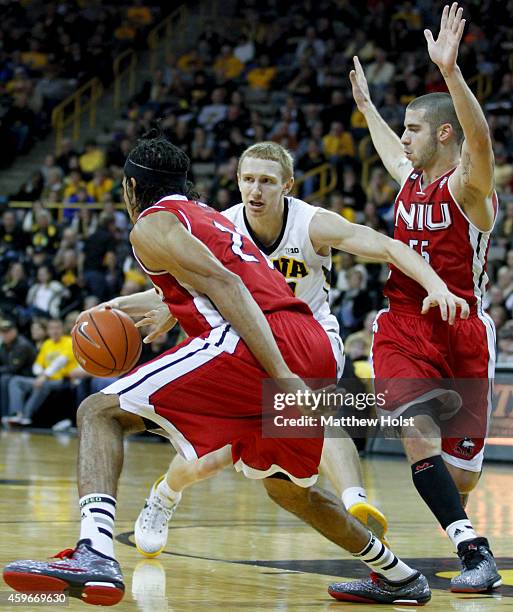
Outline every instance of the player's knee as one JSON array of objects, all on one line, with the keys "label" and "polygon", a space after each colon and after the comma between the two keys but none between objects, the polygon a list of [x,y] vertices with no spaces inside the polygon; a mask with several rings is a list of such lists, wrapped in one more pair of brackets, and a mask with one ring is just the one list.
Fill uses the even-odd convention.
[{"label": "player's knee", "polygon": [[199,480],[207,479],[213,476],[224,468],[225,466],[222,461],[221,461],[214,455],[211,456],[207,455],[199,460],[196,467],[196,474]]},{"label": "player's knee", "polygon": [[429,457],[440,454],[441,451],[440,434],[439,430],[435,423],[429,416],[423,415],[417,415],[414,420],[414,425],[402,429],[402,444],[410,463],[416,462]]},{"label": "player's knee", "polygon": [[480,477],[480,472],[473,472],[456,468],[453,466],[448,465],[448,468],[455,483],[459,493],[464,496],[468,494],[476,487]]},{"label": "player's knee", "polygon": [[110,416],[115,417],[114,413],[116,409],[119,410],[119,401],[117,396],[108,396],[102,393],[96,393],[91,395],[81,402],[77,412],[77,424],[79,428],[87,420],[95,420]]},{"label": "player's knee", "polygon": [[269,498],[282,507],[286,509],[290,509],[298,504],[302,500],[306,499],[309,494],[309,490],[298,486],[291,482],[291,481],[280,478],[274,478],[266,478],[263,482]]}]

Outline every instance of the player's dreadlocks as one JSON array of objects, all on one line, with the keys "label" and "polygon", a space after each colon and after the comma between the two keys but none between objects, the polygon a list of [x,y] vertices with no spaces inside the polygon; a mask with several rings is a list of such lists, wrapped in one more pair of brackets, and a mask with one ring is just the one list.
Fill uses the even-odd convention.
[{"label": "player's dreadlocks", "polygon": [[[198,195],[193,189],[192,183],[187,180],[187,173],[190,167],[190,160],[185,152],[173,144],[166,138],[161,129],[157,127],[144,134],[139,140],[128,156],[124,170],[127,181],[127,191],[135,212],[139,214],[162,198],[173,193],[184,195],[190,199],[198,199]],[[130,181],[131,176],[136,179],[135,194]]]}]

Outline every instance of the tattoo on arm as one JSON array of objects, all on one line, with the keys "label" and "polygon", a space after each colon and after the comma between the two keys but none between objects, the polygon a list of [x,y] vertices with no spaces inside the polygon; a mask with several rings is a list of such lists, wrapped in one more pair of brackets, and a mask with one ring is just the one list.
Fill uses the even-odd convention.
[{"label": "tattoo on arm", "polygon": [[468,185],[470,182],[470,174],[472,165],[470,153],[466,152],[463,156],[462,161],[462,180],[464,185]]}]

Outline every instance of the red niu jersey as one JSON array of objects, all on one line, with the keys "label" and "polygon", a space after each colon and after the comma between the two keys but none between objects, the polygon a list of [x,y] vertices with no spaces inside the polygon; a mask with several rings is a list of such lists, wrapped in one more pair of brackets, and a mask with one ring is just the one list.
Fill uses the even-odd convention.
[{"label": "red niu jersey", "polygon": [[[486,272],[486,262],[490,236],[490,232],[482,232],[472,224],[454,198],[449,187],[449,178],[454,168],[429,185],[423,188],[421,182],[422,173],[413,170],[403,185],[396,199],[395,206],[395,221],[394,238],[406,244],[422,255],[444,281],[451,292],[465,299],[471,308],[471,312],[476,312],[480,305],[488,280]],[[385,295],[389,298],[392,309],[403,310],[420,314],[422,302],[427,292],[415,281],[404,274],[392,265],[390,275],[385,288]],[[494,192],[493,199],[494,213],[497,214],[497,198]]]},{"label": "red niu jersey", "polygon": [[[187,200],[185,196],[173,195],[164,198],[140,214],[138,220],[153,213],[165,211],[175,215],[191,234],[201,241],[226,268],[240,277],[255,300],[265,314],[287,310],[303,313],[311,314],[309,307],[303,302],[294,297],[285,279],[252,241],[239,233],[236,228],[227,218],[203,203]],[[138,261],[149,276],[157,291],[188,336],[198,336],[226,322],[207,295],[197,292],[193,287],[179,283],[168,271],[149,271]]]}]

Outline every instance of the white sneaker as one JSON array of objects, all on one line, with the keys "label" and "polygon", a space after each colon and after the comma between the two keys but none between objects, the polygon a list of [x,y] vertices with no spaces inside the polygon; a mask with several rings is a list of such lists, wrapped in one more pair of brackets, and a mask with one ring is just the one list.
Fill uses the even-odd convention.
[{"label": "white sneaker", "polygon": [[148,498],[135,523],[135,542],[137,550],[144,556],[149,558],[158,556],[162,551],[167,543],[168,533],[168,523],[171,519],[178,505],[178,501],[170,507],[166,505],[157,492],[157,487],[161,481],[166,477],[163,474],[153,485]]},{"label": "white sneaker", "polygon": [[56,432],[60,432],[69,430],[70,429],[72,425],[72,421],[69,419],[64,419],[59,421],[52,426],[52,430]]},{"label": "white sneaker", "polygon": [[2,417],[2,423],[7,426],[11,424],[19,424],[22,419],[22,415],[20,414],[17,414],[13,415],[9,415]]}]

